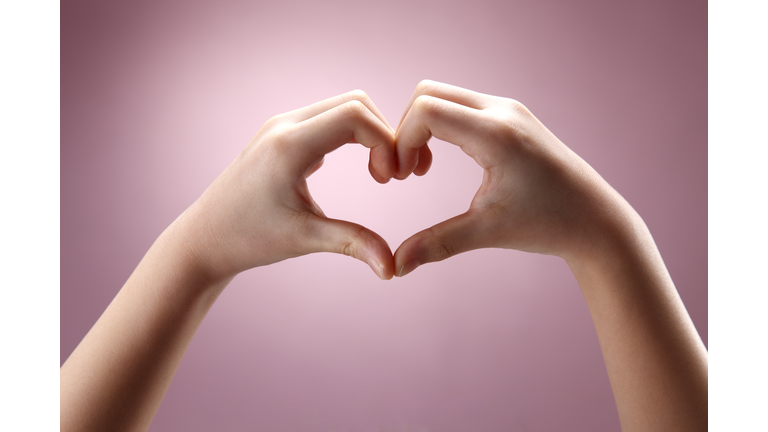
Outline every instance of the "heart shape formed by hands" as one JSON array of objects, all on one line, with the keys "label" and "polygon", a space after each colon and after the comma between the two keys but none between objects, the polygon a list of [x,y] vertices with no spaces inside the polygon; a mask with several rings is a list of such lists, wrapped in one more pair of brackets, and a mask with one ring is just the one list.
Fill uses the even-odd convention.
[{"label": "heart shape formed by hands", "polygon": [[[212,277],[226,277],[247,269],[314,252],[338,252],[368,263],[380,279],[406,275],[419,266],[478,248],[507,248],[564,256],[585,252],[586,240],[599,240],[606,232],[601,221],[608,219],[605,209],[626,202],[587,164],[563,144],[519,102],[431,81],[419,83],[396,130],[391,127],[364,91],[354,91],[270,119],[241,154],[196,203],[203,211],[204,231],[212,233],[199,248],[206,251]],[[393,254],[384,238],[367,228],[347,221],[327,218],[309,193],[306,178],[321,167],[326,154],[347,143],[357,142],[370,149],[369,172],[380,183],[428,173],[433,158],[427,142],[433,136],[458,146],[484,169],[483,179],[468,211],[419,232],[404,241]]]},{"label": "heart shape formed by hands", "polygon": [[[431,166],[432,154],[428,146],[429,139],[434,136],[458,146],[484,169],[483,181],[473,199],[468,211],[417,233],[404,241],[392,256],[392,275],[404,276],[423,264],[442,260],[463,252],[480,248],[510,248],[539,253],[565,255],[574,251],[585,235],[596,236],[589,228],[591,216],[605,208],[606,202],[623,200],[591,167],[563,144],[521,104],[514,100],[487,95],[432,81],[421,82],[410,100],[394,134],[394,161],[384,147],[367,144],[376,141],[365,137],[358,141],[370,147],[369,172],[379,183],[386,183],[391,178],[403,180],[411,174],[425,175]],[[389,266],[381,263],[389,257],[381,247],[371,247],[368,253],[347,250],[341,251],[365,260],[383,280],[389,277]],[[345,96],[361,103],[369,112],[386,124],[382,115],[363,92],[354,92]]]}]

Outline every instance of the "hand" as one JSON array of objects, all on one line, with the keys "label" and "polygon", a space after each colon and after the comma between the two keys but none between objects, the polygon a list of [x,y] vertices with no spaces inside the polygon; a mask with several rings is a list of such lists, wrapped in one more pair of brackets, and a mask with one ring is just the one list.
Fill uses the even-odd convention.
[{"label": "hand", "polygon": [[390,279],[394,271],[391,249],[383,238],[369,229],[353,223],[327,218],[309,193],[306,178],[320,167],[326,154],[346,143],[357,142],[371,148],[369,170],[376,181],[386,183],[394,173],[394,131],[364,92],[354,91],[270,119],[261,129],[237,158],[214,182],[178,222],[191,224],[194,242],[190,248],[198,261],[212,279],[223,279],[248,269],[315,252],[336,252],[356,258],[367,263],[381,279]]},{"label": "hand", "polygon": [[394,177],[403,180],[412,172],[418,175],[426,173],[431,163],[431,154],[427,148],[427,141],[433,136],[459,146],[484,169],[483,181],[467,212],[422,231],[405,240],[395,253],[395,268],[401,277],[423,264],[442,260],[463,252],[480,248],[506,248],[562,256],[566,259],[591,253],[593,248],[616,237],[618,231],[627,226],[626,218],[636,215],[627,202],[617,193],[584,161],[561,142],[518,101],[482,94],[457,87],[430,81],[422,81],[417,87],[405,111],[395,137],[398,167]]},{"label": "hand", "polygon": [[562,256],[572,269],[585,297],[601,346],[623,430],[707,430],[708,372],[707,352],[677,292],[649,231],[640,217],[591,167],[556,138],[521,104],[513,100],[486,95],[447,85],[426,81],[417,87],[396,133],[397,179],[404,179],[412,172],[424,175],[430,163],[422,160],[427,141],[434,136],[459,146],[484,169],[483,181],[467,212],[420,232],[405,240],[395,253],[395,268],[402,277],[422,264],[442,260],[465,251],[487,247],[508,248]]}]

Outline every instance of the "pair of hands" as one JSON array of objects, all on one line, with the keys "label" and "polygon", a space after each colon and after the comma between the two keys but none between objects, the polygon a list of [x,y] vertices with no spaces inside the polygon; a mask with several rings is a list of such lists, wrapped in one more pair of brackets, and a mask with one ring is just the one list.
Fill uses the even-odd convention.
[{"label": "pair of hands", "polygon": [[[199,324],[225,286],[240,271],[319,251],[343,253],[367,262],[381,279],[404,275],[421,265],[481,247],[509,248],[561,256],[567,261],[582,289],[597,332],[624,430],[707,430],[707,354],[641,217],[587,164],[565,146],[518,102],[433,82],[422,82],[417,88],[396,131],[392,129],[368,97],[358,90],[270,119],[236,159],[189,209],[156,240],[114,300],[61,368],[61,430],[147,429]],[[432,135],[459,146],[484,169],[483,181],[468,211],[411,236],[393,254],[382,237],[359,224],[327,218],[309,194],[306,178],[321,166],[325,154],[346,143],[357,142],[370,148],[370,173],[380,183],[428,173],[432,157],[427,143]]]},{"label": "pair of hands", "polygon": [[[398,128],[394,130],[363,91],[352,91],[270,119],[235,160],[185,214],[196,232],[189,249],[209,279],[222,281],[248,269],[315,252],[333,252],[348,255],[367,263],[382,280],[406,275],[420,265],[441,260],[466,251],[489,247],[514,249],[561,256],[567,260],[587,257],[612,237],[612,227],[628,204],[585,162],[563,144],[519,102],[431,81],[420,82],[407,106]],[[347,143],[359,143],[370,149],[369,172],[378,183],[427,173],[433,158],[427,143],[432,136],[457,145],[484,169],[483,181],[467,212],[419,232],[403,242],[393,255],[385,239],[359,224],[327,218],[309,193],[306,178],[321,167],[326,154]]]}]

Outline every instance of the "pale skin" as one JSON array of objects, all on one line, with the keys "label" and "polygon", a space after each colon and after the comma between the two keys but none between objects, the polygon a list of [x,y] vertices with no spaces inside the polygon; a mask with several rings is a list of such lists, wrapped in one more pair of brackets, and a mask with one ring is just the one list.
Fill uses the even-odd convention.
[{"label": "pale skin", "polygon": [[[365,262],[381,280],[405,276],[420,266],[478,248],[506,248],[559,256],[568,263],[581,287],[595,325],[624,431],[698,431],[707,429],[708,357],[643,220],[592,168],[555,137],[519,102],[426,80],[418,85],[395,132],[363,91],[355,91],[270,119],[242,152],[197,201],[162,233],[101,317],[61,368],[61,431],[147,430],[197,328],[223,289],[241,271],[316,252],[341,252]],[[352,141],[370,148],[369,171],[379,183],[428,173],[432,159],[427,143],[431,135],[457,145],[484,169],[483,181],[467,212],[409,237],[394,253],[379,235],[354,223],[326,218],[309,193],[305,178],[319,168],[326,153]]]}]

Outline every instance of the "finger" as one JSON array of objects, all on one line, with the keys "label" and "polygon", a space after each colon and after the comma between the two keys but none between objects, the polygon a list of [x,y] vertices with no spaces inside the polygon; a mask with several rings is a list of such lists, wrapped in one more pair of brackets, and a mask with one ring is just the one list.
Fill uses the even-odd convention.
[{"label": "finger", "polygon": [[418,163],[416,167],[413,172],[416,176],[422,176],[427,173],[432,163],[433,158],[431,150],[429,148],[428,144],[426,144],[419,149]]},{"label": "finger", "polygon": [[353,257],[368,264],[377,276],[384,280],[390,280],[394,274],[394,264],[391,249],[383,238],[369,229],[357,224],[341,220],[317,217],[312,217],[309,221],[310,239],[311,247],[310,252],[328,252],[337,253]]},{"label": "finger", "polygon": [[399,246],[394,255],[394,268],[398,277],[403,277],[421,265],[432,262],[441,261],[467,251],[488,247],[488,231],[484,226],[477,212],[470,211],[449,219],[416,234],[407,239]]},{"label": "finger", "polygon": [[426,95],[435,97],[446,100],[475,109],[484,109],[491,105],[492,101],[495,97],[490,95],[479,93],[474,91],[451,85],[430,80],[422,80],[417,86],[406,107],[398,125],[398,129],[406,115],[415,101],[419,96]]},{"label": "finger", "polygon": [[432,135],[440,139],[459,146],[482,166],[488,161],[476,147],[488,133],[489,122],[486,114],[482,111],[449,101],[430,96],[422,95],[415,100],[396,133],[395,143],[397,162],[397,171],[394,176],[399,179],[404,179],[418,167],[422,149]]},{"label": "finger", "polygon": [[283,137],[291,154],[289,158],[297,165],[297,169],[304,169],[314,163],[326,154],[351,141],[357,142],[371,149],[370,159],[372,167],[379,175],[379,180],[388,180],[394,174],[394,138],[391,130],[362,103],[356,100],[351,100],[322,113],[294,125],[286,130],[287,136]]},{"label": "finger", "polygon": [[369,152],[369,161],[368,168],[371,175],[374,179],[376,181],[379,183],[383,184],[388,183],[391,178],[392,177],[385,178],[380,175],[376,170],[373,165],[372,157],[372,152]]},{"label": "finger", "polygon": [[394,131],[383,115],[370,98],[363,90],[354,90],[343,94],[329,98],[305,107],[295,110],[285,114],[285,118],[297,123],[303,121],[320,114],[345,103],[355,100],[362,103],[378,118],[390,129]]}]

